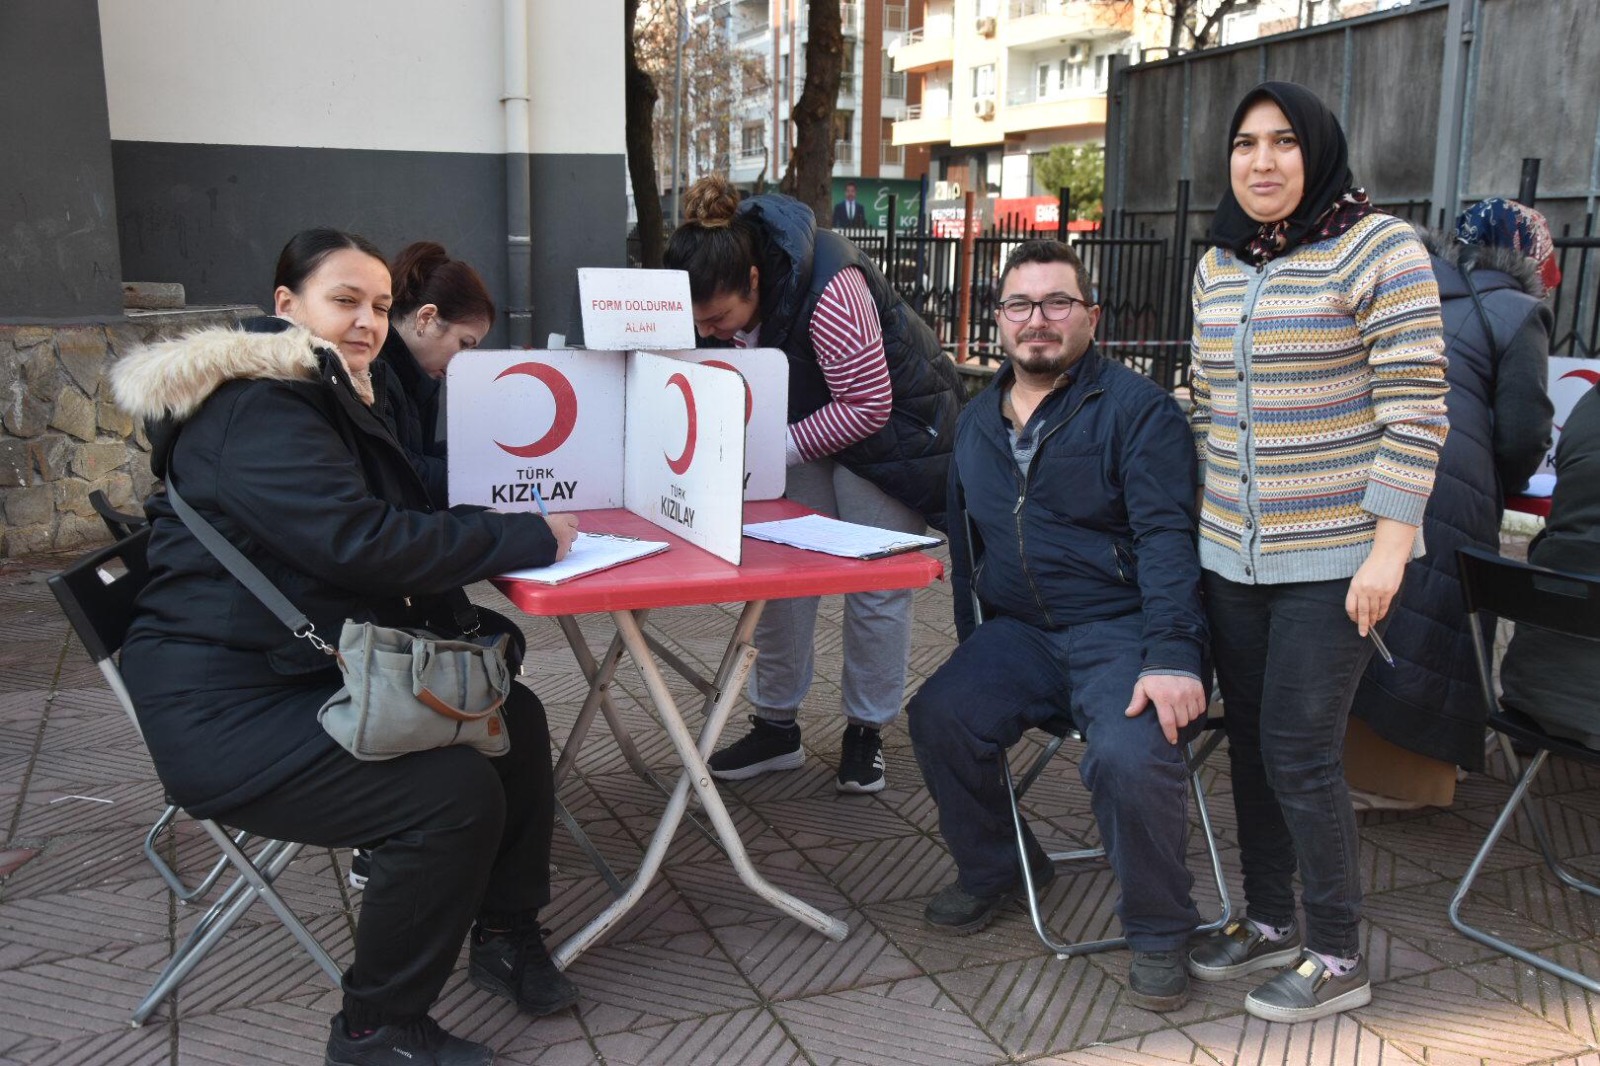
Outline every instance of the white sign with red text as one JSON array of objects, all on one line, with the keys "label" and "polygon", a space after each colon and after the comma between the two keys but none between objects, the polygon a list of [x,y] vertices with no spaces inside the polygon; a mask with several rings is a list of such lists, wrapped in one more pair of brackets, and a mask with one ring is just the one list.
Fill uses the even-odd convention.
[{"label": "white sign with red text", "polygon": [[1547,392],[1554,406],[1552,444],[1538,473],[1554,474],[1555,443],[1559,440],[1560,432],[1576,402],[1600,382],[1600,360],[1551,356],[1549,360]]},{"label": "white sign with red text", "polygon": [[745,445],[745,387],[742,378],[732,370],[696,364],[646,352],[632,352],[628,358],[626,381],[626,439],[624,449],[624,500],[629,510],[736,566],[741,558]]},{"label": "white sign with red text", "polygon": [[684,271],[599,268],[578,268],[578,278],[584,346],[591,349],[610,350],[693,348],[696,341],[688,277]]},{"label": "white sign with red text", "polygon": [[655,354],[735,371],[743,378],[745,385],[745,421],[746,427],[744,500],[767,500],[783,497],[786,484],[785,442],[787,430],[788,360],[780,349],[743,348],[664,351]]},{"label": "white sign with red text", "polygon": [[623,351],[464,351],[451,360],[447,373],[447,402],[449,499],[452,504],[478,504],[504,511],[538,511],[534,486],[551,512],[623,506],[622,450],[626,361]]}]

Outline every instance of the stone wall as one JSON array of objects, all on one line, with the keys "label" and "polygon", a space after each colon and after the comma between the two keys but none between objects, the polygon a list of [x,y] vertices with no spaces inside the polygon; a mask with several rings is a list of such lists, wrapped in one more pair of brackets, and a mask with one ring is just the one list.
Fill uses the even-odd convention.
[{"label": "stone wall", "polygon": [[206,325],[229,324],[261,312],[253,307],[228,307],[130,315],[125,322],[109,325],[73,326],[0,326],[0,558],[77,548],[110,540],[108,531],[89,503],[89,494],[99,488],[116,508],[137,512],[154,483],[149,467],[149,443],[141,426],[114,405],[106,374],[114,359],[140,345]]}]

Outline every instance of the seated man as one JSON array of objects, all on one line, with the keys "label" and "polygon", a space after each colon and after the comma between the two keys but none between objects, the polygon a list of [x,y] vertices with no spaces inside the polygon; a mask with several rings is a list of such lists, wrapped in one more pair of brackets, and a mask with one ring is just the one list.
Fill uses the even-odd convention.
[{"label": "seated man", "polygon": [[[1081,771],[1121,893],[1117,911],[1135,956],[1129,976],[1130,1000],[1151,1010],[1174,1010],[1186,1003],[1189,983],[1180,952],[1198,919],[1184,858],[1187,832],[1187,776],[1180,740],[1206,711],[1203,653],[1207,632],[1199,598],[1194,455],[1185,420],[1175,402],[1150,380],[1098,354],[1092,340],[1099,315],[1084,266],[1069,248],[1055,241],[1031,241],[1014,251],[1001,274],[998,328],[1009,363],[960,416],[951,473],[951,547],[958,648],[909,702],[909,732],[959,876],[928,903],[924,918],[935,929],[963,935],[983,928],[1000,906],[1017,898],[1021,879],[1000,762],[1026,728],[1070,719],[1088,738]],[[1037,842],[1031,842],[1036,878],[1047,881],[1055,872]]]},{"label": "seated man", "polygon": [[[1600,689],[1600,658],[1590,641],[1519,625],[1508,646],[1501,667],[1503,703],[1536,719],[1549,733],[1600,749],[1600,717],[1593,694]],[[1528,561],[1534,565],[1587,576],[1600,575],[1600,389],[1598,385],[1577,402],[1566,420],[1557,446],[1555,463],[1557,480],[1547,524],[1529,546]]]}]

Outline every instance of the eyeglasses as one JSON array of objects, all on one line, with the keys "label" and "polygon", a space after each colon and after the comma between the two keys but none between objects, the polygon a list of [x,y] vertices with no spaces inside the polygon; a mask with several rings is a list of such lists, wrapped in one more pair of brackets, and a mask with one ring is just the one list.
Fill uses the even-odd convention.
[{"label": "eyeglasses", "polygon": [[1063,294],[1053,294],[1037,301],[1021,297],[1008,298],[1000,303],[999,310],[1010,321],[1016,323],[1025,323],[1031,318],[1036,307],[1041,310],[1045,319],[1051,321],[1061,321],[1069,318],[1075,306],[1089,303],[1084,300]]}]

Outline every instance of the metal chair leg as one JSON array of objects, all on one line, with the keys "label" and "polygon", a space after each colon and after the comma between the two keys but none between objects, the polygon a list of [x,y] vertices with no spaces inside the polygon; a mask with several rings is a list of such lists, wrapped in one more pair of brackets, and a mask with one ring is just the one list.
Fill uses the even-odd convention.
[{"label": "metal chair leg", "polygon": [[[1126,937],[1119,937],[1073,943],[1058,939],[1045,923],[1032,870],[1027,860],[1027,833],[1020,809],[1020,800],[1059,748],[1064,738],[1057,737],[1035,761],[1020,783],[1014,779],[1008,759],[1001,760],[1011,810],[1015,840],[1030,919],[1041,942],[1060,959],[1127,947]],[[1218,746],[1223,736],[1215,732],[1196,750],[1192,743],[1185,745],[1185,761],[1219,898],[1220,912],[1218,917],[1196,928],[1195,932],[1204,933],[1223,928],[1232,916],[1231,898],[1226,885],[1219,852],[1198,770],[1205,759]],[[1105,854],[1104,847],[1049,853],[1052,862],[1102,858]]]},{"label": "metal chair leg", "polygon": [[[1517,780],[1511,796],[1497,818],[1451,899],[1448,910],[1451,923],[1463,935],[1532,966],[1574,983],[1592,992],[1600,993],[1600,982],[1583,974],[1470,925],[1461,917],[1460,910],[1465,898],[1493,849],[1527,796],[1534,780],[1547,761],[1549,752],[1541,750],[1533,758]],[[1507,740],[1506,753],[1510,766],[1515,767],[1517,763]]]}]

